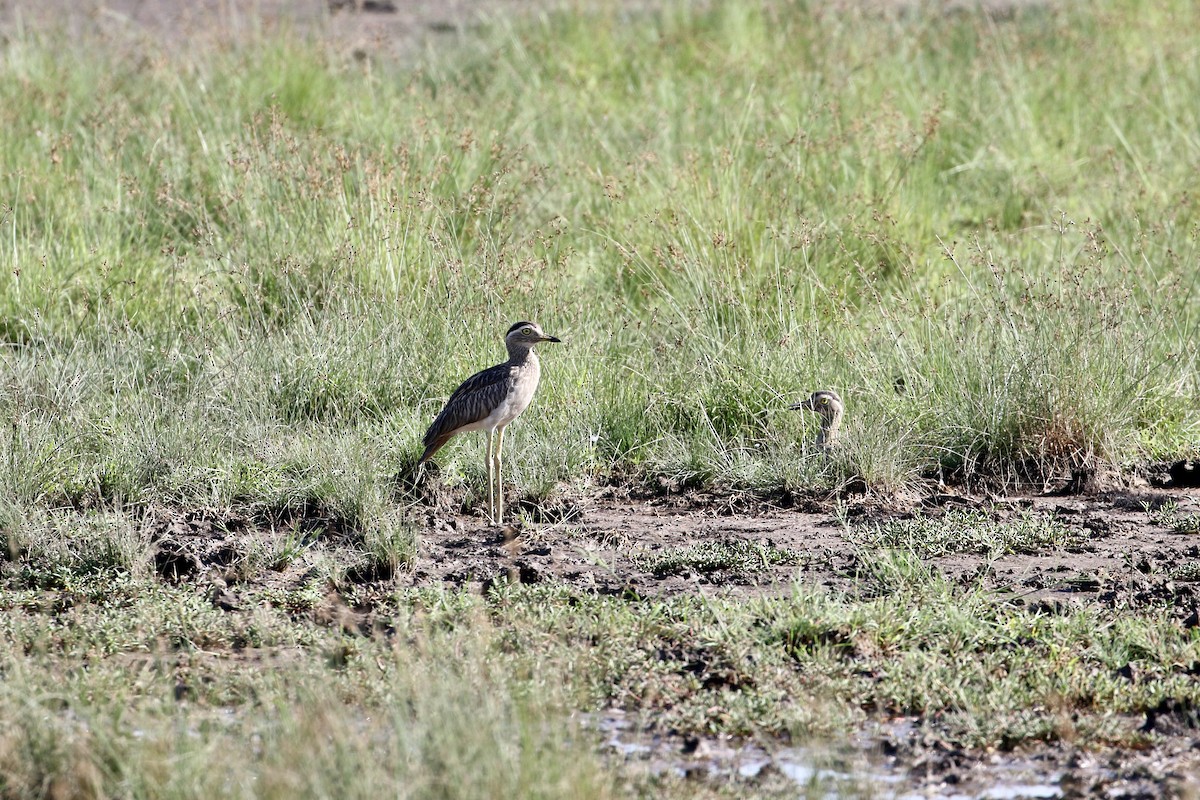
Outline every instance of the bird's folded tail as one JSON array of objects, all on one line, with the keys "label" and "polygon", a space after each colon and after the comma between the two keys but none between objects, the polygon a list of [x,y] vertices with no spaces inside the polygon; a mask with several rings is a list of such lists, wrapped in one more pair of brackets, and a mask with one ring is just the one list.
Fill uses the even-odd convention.
[{"label": "bird's folded tail", "polygon": [[418,460],[418,466],[425,463],[453,437],[454,432],[447,432],[436,436],[431,439],[427,439],[424,443],[426,446],[422,455]]}]

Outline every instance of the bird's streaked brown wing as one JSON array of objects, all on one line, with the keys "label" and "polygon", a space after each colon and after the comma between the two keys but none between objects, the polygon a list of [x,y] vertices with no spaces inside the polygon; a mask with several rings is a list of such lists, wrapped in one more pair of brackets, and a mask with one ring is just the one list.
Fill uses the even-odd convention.
[{"label": "bird's streaked brown wing", "polygon": [[503,400],[509,390],[511,368],[506,362],[477,373],[466,380],[456,389],[427,431],[423,440],[425,450],[418,463],[427,461],[461,428],[486,418]]}]

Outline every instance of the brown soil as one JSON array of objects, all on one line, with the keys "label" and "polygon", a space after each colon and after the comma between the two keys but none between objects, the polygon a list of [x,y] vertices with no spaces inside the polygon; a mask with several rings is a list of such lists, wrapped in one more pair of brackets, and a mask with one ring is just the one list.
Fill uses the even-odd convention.
[{"label": "brown soil", "polygon": [[[1200,493],[1183,490],[1147,490],[1090,496],[982,498],[933,493],[922,499],[888,504],[861,497],[838,505],[831,501],[790,502],[791,508],[743,497],[669,496],[637,499],[613,487],[589,498],[546,504],[537,512],[553,520],[525,528],[488,526],[478,517],[430,513],[419,556],[411,573],[397,577],[415,586],[446,585],[482,592],[497,580],[565,583],[582,590],[645,597],[691,593],[729,595],[787,594],[796,581],[841,590],[870,591],[870,576],[860,569],[862,552],[845,526],[971,507],[1002,519],[1030,512],[1053,515],[1077,535],[1065,549],[995,558],[959,554],[930,559],[926,564],[956,581],[981,586],[1003,599],[1053,613],[1085,604],[1106,610],[1161,609],[1187,627],[1200,627],[1200,573],[1181,573],[1179,567],[1200,562],[1200,537],[1157,525],[1152,511],[1172,501],[1185,513],[1200,512]],[[1129,729],[1157,733],[1158,745],[1142,750],[1081,746],[1064,742],[1034,746],[1004,754],[963,751],[933,738],[914,720],[894,720],[863,734],[860,749],[837,757],[852,775],[874,774],[885,796],[891,789],[916,791],[922,797],[1044,796],[1133,798],[1195,795],[1200,789],[1193,776],[1200,774],[1200,711],[1165,706],[1156,713],[1126,721]],[[652,770],[730,778],[759,763],[777,778],[797,763],[765,753],[755,745],[718,739],[700,741],[631,731],[613,732],[613,755]],[[752,571],[686,570],[655,574],[655,557],[708,543],[740,543],[789,551],[797,556],[793,563],[756,566]]]},{"label": "brown soil", "polygon": [[[979,585],[1004,599],[1052,613],[1087,604],[1107,611],[1161,609],[1187,627],[1200,627],[1200,573],[1179,572],[1179,567],[1200,562],[1200,536],[1175,532],[1154,522],[1153,510],[1174,501],[1185,514],[1200,511],[1200,495],[1179,490],[1124,492],[1085,497],[974,498],[941,494],[896,506],[861,498],[849,507],[813,501],[793,509],[746,499],[687,496],[634,499],[613,488],[603,494],[542,510],[563,520],[527,527],[494,528],[473,517],[432,514],[414,570],[400,579],[415,585],[447,585],[484,592],[497,580],[566,583],[581,590],[644,597],[685,594],[754,595],[790,593],[795,581],[842,590],[870,590],[870,576],[859,570],[861,547],[853,542],[845,526],[917,513],[935,517],[950,508],[978,508],[1001,519],[1028,512],[1054,515],[1077,534],[1073,544],[1059,550],[996,558],[962,554],[930,559],[927,565],[962,583]],[[935,739],[915,720],[894,720],[864,733],[858,750],[837,757],[852,775],[873,774],[886,797],[891,789],[916,791],[920,797],[1075,797],[1148,798],[1197,795],[1200,784],[1200,710],[1174,707],[1168,702],[1161,709],[1125,723],[1129,729],[1156,733],[1157,745],[1138,750],[1055,742],[1001,754],[964,751]],[[719,739],[700,740],[631,731],[615,733],[610,743],[616,756],[651,770],[728,779],[763,761],[776,778],[798,762],[765,753],[756,745]],[[741,542],[795,552],[795,563],[758,567],[749,572],[695,570],[657,574],[647,567],[658,554],[706,544]]]},{"label": "brown soil", "polygon": [[[335,517],[313,508],[267,520],[203,511],[151,510],[147,524],[156,547],[155,569],[163,579],[181,583],[219,573],[234,582],[249,552],[291,538],[308,550],[352,566],[346,579],[357,584],[385,583],[394,588],[437,586],[483,592],[498,581],[566,584],[581,591],[649,598],[693,593],[754,596],[787,594],[797,584],[854,592],[871,591],[870,556],[852,533],[858,527],[891,519],[936,518],[953,510],[973,508],[1000,522],[1030,513],[1052,516],[1074,533],[1072,542],[1063,548],[994,557],[962,552],[927,559],[927,566],[952,580],[993,592],[1007,601],[1053,611],[1086,605],[1112,610],[1164,608],[1190,627],[1200,627],[1200,568],[1200,535],[1175,531],[1156,522],[1155,511],[1170,502],[1178,505],[1180,515],[1200,513],[1200,491],[1163,489],[1084,496],[973,497],[932,492],[926,498],[884,502],[867,497],[838,500],[786,500],[786,505],[743,495],[670,494],[648,498],[628,489],[609,487],[586,497],[516,505],[515,516],[529,524],[489,525],[478,507],[467,513],[447,511],[448,501],[422,511],[420,545],[414,564],[394,575],[367,568],[355,536]],[[713,545],[783,557],[733,565],[685,559],[666,564],[666,556],[686,554]],[[279,586],[301,576],[279,569]]]},{"label": "brown soil", "polygon": [[[588,498],[547,504],[530,515],[552,519],[527,527],[489,527],[480,517],[428,512],[420,555],[404,580],[415,586],[447,585],[481,591],[498,579],[535,583],[558,580],[585,590],[648,597],[689,593],[777,594],[790,592],[794,581],[843,590],[862,589],[871,577],[860,569],[860,551],[845,527],[914,514],[936,517],[951,509],[980,509],[1001,521],[1028,512],[1051,515],[1075,532],[1076,542],[1061,550],[990,558],[982,554],[956,554],[930,559],[929,566],[955,580],[980,586],[1016,603],[1035,604],[1050,610],[1089,604],[1111,609],[1169,608],[1183,620],[1194,619],[1200,603],[1200,575],[1181,574],[1178,567],[1200,560],[1200,536],[1177,533],[1154,522],[1152,511],[1171,501],[1179,504],[1182,513],[1196,512],[1196,497],[1178,489],[1068,497],[1026,497],[987,499],[937,493],[918,501],[884,503],[863,498],[840,505],[813,500],[791,508],[745,498],[686,496],[635,499],[629,492],[611,488]],[[784,564],[756,564],[750,569],[653,569],[664,554],[716,543],[773,548],[795,555]]]}]

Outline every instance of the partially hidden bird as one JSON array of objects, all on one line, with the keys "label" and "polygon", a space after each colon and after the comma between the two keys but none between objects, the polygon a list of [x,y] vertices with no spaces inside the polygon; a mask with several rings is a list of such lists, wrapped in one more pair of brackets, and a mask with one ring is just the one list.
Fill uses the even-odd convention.
[{"label": "partially hidden bird", "polygon": [[789,407],[793,410],[807,410],[815,412],[820,418],[820,428],[815,444],[823,451],[828,453],[835,443],[838,431],[844,412],[844,406],[841,399],[837,393],[831,390],[819,390],[814,392],[806,399]]},{"label": "partially hidden bird", "polygon": [[493,525],[503,524],[502,450],[505,428],[524,412],[532,400],[540,380],[540,363],[533,346],[543,342],[560,343],[561,339],[545,334],[535,322],[521,320],[510,327],[504,337],[509,360],[473,374],[453,392],[423,437],[424,451],[417,464],[424,464],[456,434],[481,430],[487,430],[487,451],[489,520]]}]

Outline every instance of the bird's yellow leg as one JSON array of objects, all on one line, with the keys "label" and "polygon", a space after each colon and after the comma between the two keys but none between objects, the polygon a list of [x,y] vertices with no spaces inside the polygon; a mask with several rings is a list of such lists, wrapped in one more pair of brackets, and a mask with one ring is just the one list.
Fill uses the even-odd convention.
[{"label": "bird's yellow leg", "polygon": [[494,513],[495,510],[493,497],[494,493],[493,458],[493,447],[494,429],[489,429],[487,433],[487,442],[486,463],[488,475],[488,515],[490,524],[496,524]]},{"label": "bird's yellow leg", "polygon": [[496,454],[497,488],[497,494],[498,516],[497,524],[503,524],[503,500],[504,494],[502,478],[502,451],[504,434],[505,428],[500,428],[498,435],[498,442]]}]

